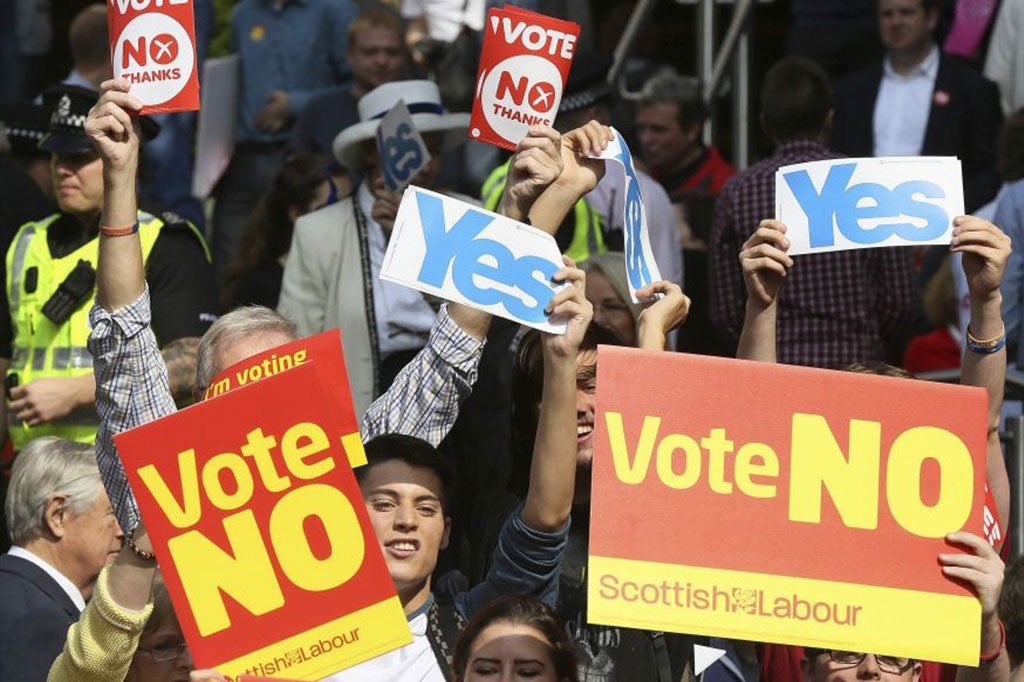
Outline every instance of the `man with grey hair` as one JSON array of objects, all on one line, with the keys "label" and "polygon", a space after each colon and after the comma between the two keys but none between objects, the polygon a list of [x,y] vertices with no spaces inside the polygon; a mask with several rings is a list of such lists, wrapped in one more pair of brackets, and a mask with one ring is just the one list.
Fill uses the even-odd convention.
[{"label": "man with grey hair", "polygon": [[30,682],[45,680],[50,666],[63,647],[68,628],[79,618],[101,570],[120,551],[122,534],[101,481],[92,447],[51,436],[32,440],[16,458],[5,506],[12,549],[0,557],[0,680]]},{"label": "man with grey hair", "polygon": [[721,155],[716,148],[702,144],[702,132],[706,113],[700,80],[692,77],[684,77],[669,69],[656,73],[643,87],[637,106],[636,125],[642,157],[652,175],[660,182],[674,202],[684,201],[695,193],[712,196],[717,195],[725,183],[737,171]]}]

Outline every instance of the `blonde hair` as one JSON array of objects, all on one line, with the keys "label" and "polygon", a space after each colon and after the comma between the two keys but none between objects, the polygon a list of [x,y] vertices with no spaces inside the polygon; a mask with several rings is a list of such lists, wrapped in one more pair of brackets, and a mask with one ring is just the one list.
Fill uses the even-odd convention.
[{"label": "blonde hair", "polygon": [[637,304],[632,302],[625,269],[625,255],[621,252],[609,251],[592,255],[589,259],[581,263],[580,267],[587,273],[597,271],[604,275],[616,293],[623,301],[629,310],[635,327],[642,308]]}]

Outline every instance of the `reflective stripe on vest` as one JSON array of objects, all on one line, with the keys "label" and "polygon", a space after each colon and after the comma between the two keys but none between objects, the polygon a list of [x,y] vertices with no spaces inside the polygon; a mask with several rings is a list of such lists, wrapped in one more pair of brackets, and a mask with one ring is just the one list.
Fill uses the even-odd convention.
[{"label": "reflective stripe on vest", "polygon": [[[92,239],[71,253],[59,258],[51,257],[48,239],[48,228],[59,218],[59,214],[22,227],[7,254],[7,291],[14,331],[13,348],[9,375],[16,375],[17,383],[23,386],[41,378],[72,378],[92,372],[92,358],[87,348],[90,327],[88,319],[92,296],[79,306],[63,324],[56,325],[42,314],[42,307],[82,259],[96,267],[98,259],[98,239]],[[16,450],[20,450],[30,439],[46,435],[53,435],[86,443],[94,442],[98,419],[93,408],[77,410],[60,420],[31,428],[13,418],[10,425],[10,434]],[[139,212],[139,233],[144,261],[148,259],[164,223],[146,212]],[[26,276],[32,268],[36,269],[32,291],[25,291]]]},{"label": "reflective stripe on vest", "polygon": [[[12,312],[17,309],[20,300],[23,283],[23,266],[27,249],[35,234],[35,227],[30,224],[18,235],[14,248],[12,262],[7,264],[9,273],[13,265],[14,269],[12,283],[9,293],[9,308]],[[55,216],[48,221],[51,222],[57,217]]]}]

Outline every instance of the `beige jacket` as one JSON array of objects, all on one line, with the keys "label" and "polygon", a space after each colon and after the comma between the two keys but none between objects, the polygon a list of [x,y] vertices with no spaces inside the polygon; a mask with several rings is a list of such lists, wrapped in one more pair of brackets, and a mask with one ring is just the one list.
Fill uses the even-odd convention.
[{"label": "beige jacket", "polygon": [[378,348],[370,274],[369,252],[365,219],[359,213],[355,195],[299,218],[296,223],[292,243],[284,273],[278,311],[297,323],[299,335],[304,336],[335,328],[342,329],[342,341],[357,419],[361,418],[378,392],[377,387]]}]

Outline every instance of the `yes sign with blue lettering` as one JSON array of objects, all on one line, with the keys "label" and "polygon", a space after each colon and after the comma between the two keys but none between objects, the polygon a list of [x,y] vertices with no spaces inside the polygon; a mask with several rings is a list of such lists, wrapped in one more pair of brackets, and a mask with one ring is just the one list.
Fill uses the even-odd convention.
[{"label": "yes sign with blue lettering", "polygon": [[550,279],[562,265],[561,254],[553,237],[534,228],[458,200],[411,185],[403,194],[381,270],[381,278],[472,307],[551,333],[565,333],[565,323],[551,324],[543,310],[556,291],[566,285],[555,285]]},{"label": "yes sign with blue lettering", "polygon": [[647,217],[641,189],[628,146],[618,131],[612,128],[614,136],[608,146],[597,158],[617,162],[623,167],[625,178],[623,210],[624,242],[626,272],[631,296],[634,303],[638,302],[635,291],[662,279],[659,269],[655,261],[649,237]]},{"label": "yes sign with blue lettering", "polygon": [[886,246],[950,244],[953,218],[964,213],[963,185],[959,159],[947,157],[884,157],[827,160],[781,167],[775,175],[777,218],[787,224],[791,255]]},{"label": "yes sign with blue lettering", "polygon": [[376,136],[382,174],[386,185],[392,191],[398,191],[408,185],[418,172],[429,163],[431,158],[422,137],[413,122],[410,111],[401,98],[390,111],[385,115],[377,129]]}]

